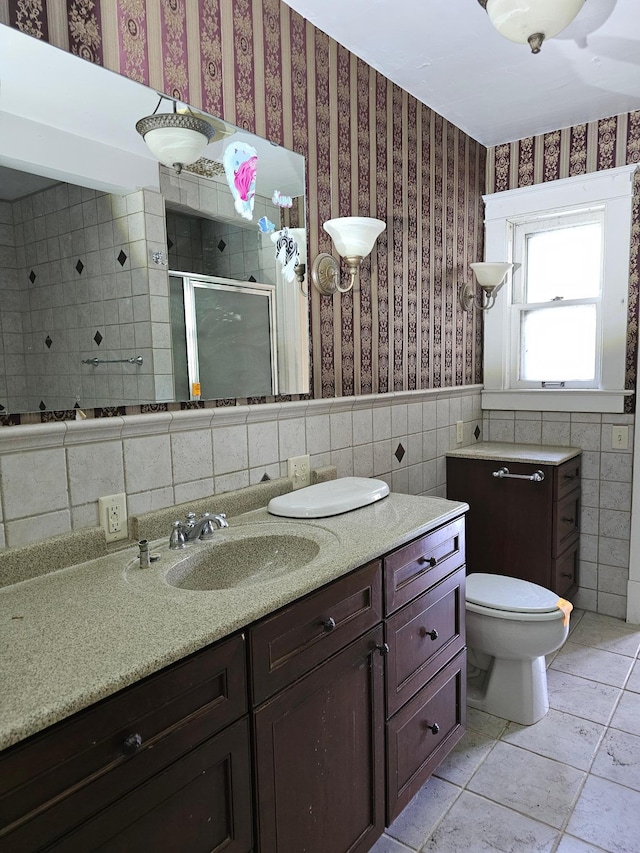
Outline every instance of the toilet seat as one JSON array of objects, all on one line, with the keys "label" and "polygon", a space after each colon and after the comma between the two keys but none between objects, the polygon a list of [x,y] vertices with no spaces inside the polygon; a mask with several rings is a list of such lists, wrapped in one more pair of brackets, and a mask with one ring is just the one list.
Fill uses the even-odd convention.
[{"label": "toilet seat", "polygon": [[531,582],[502,575],[483,573],[474,573],[467,576],[466,583],[466,606],[468,610],[478,613],[486,613],[494,617],[524,621],[544,621],[564,617],[563,611],[558,608],[559,596],[552,591]]}]

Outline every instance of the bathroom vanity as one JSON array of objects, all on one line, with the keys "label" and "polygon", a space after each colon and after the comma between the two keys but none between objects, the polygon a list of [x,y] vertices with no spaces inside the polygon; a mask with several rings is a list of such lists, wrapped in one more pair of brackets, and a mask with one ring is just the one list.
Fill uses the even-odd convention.
[{"label": "bathroom vanity", "polygon": [[574,448],[483,442],[447,453],[447,495],[450,499],[467,501],[471,507],[467,517],[467,564],[469,572],[498,573],[537,583],[564,597],[577,590],[579,534],[581,450]]},{"label": "bathroom vanity", "polygon": [[[164,567],[136,570],[133,549],[0,590],[0,638],[9,658],[0,709],[0,829],[2,851],[121,851],[138,849],[280,853],[366,852],[462,736],[465,724],[464,503],[392,494],[381,503],[312,523],[285,522],[288,528],[325,536],[317,558],[278,580],[197,591],[171,587],[163,580],[173,557],[163,553]],[[245,521],[269,534],[275,522],[263,509],[231,521],[237,535]]]}]

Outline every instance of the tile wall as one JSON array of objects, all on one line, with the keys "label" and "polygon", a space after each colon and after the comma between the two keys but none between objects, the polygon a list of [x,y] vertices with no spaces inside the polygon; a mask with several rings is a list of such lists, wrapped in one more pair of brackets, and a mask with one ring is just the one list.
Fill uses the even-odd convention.
[{"label": "tile wall", "polygon": [[[173,399],[167,272],[149,261],[154,247],[166,249],[163,199],[158,193],[144,190],[121,197],[62,183],[1,206],[2,324],[5,357],[0,372],[0,403],[9,411],[45,411],[127,404]],[[82,360],[127,358],[142,355],[144,365],[116,364],[95,366],[82,364]]]},{"label": "tile wall", "polygon": [[253,406],[226,407],[43,424],[0,430],[0,546],[14,547],[75,529],[98,525],[98,497],[125,491],[129,515],[165,507],[241,487],[285,474],[287,457],[310,453],[312,466],[336,465],[340,476],[376,476],[386,481],[395,492],[445,496],[446,452],[456,446],[456,421],[464,420],[464,444],[475,442],[474,431],[482,424],[480,386]]},{"label": "tile wall", "polygon": [[[582,451],[582,499],[580,547],[579,592],[573,600],[577,607],[621,618],[626,616],[629,567],[634,416],[580,413],[484,411],[483,433],[485,440],[580,447]],[[612,449],[612,428],[613,424],[629,426],[629,449]]]}]

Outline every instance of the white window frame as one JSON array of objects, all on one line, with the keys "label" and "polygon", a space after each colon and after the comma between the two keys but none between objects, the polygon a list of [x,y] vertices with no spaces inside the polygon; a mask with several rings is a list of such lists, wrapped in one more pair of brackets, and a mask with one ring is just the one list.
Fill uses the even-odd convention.
[{"label": "white window frame", "polygon": [[513,310],[513,275],[509,275],[492,308],[484,313],[484,389],[482,395],[482,409],[623,413],[625,397],[632,393],[624,390],[626,361],[626,341],[633,186],[633,176],[637,167],[632,165],[483,196],[485,204],[485,258],[491,261],[504,260],[522,262],[514,253],[514,225],[569,212],[602,209],[604,213],[602,323],[602,356],[599,388],[558,388],[517,388],[518,346],[519,336],[512,335]]}]

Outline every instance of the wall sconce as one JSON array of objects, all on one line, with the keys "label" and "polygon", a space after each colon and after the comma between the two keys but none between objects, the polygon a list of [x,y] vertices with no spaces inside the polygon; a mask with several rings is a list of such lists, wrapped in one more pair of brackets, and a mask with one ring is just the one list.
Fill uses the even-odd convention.
[{"label": "wall sconce", "polygon": [[340,264],[331,254],[322,253],[317,256],[313,264],[311,274],[314,285],[323,295],[331,295],[337,291],[343,293],[352,289],[359,268],[364,258],[370,254],[377,238],[386,229],[386,223],[378,219],[367,217],[343,217],[330,220],[324,223],[323,228],[332,238],[336,251],[344,259],[350,275],[349,284],[345,287],[340,287]]},{"label": "wall sconce", "polygon": [[199,160],[216,131],[212,124],[189,110],[185,112],[178,112],[175,100],[167,98],[173,102],[173,113],[156,113],[165,96],[161,96],[153,114],[139,120],[136,124],[136,128],[155,157],[164,165],[174,169],[179,174],[184,166],[192,164]]},{"label": "wall sconce", "polygon": [[486,11],[494,27],[503,37],[520,44],[529,43],[533,54],[539,53],[543,40],[553,37],[566,28],[575,18],[586,0],[511,0],[477,0]]},{"label": "wall sconce", "polygon": [[464,311],[468,311],[474,306],[483,311],[488,310],[494,306],[497,294],[501,288],[507,273],[520,265],[507,262],[479,262],[470,264],[476,279],[482,290],[482,294],[478,297],[474,284],[465,284],[461,290],[460,303]]}]

